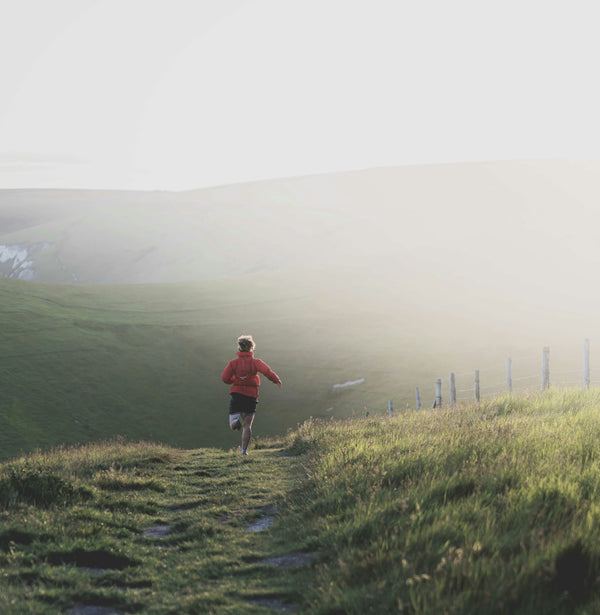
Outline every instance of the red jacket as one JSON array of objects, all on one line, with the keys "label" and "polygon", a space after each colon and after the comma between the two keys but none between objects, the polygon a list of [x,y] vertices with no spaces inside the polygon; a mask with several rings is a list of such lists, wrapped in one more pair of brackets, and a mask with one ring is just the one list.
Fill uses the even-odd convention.
[{"label": "red jacket", "polygon": [[239,393],[251,397],[258,398],[258,388],[260,384],[259,372],[263,374],[274,383],[278,384],[281,382],[279,377],[266,363],[259,359],[253,358],[253,352],[237,352],[238,358],[230,361],[224,370],[222,375],[222,379],[225,384],[233,384],[230,393]]}]

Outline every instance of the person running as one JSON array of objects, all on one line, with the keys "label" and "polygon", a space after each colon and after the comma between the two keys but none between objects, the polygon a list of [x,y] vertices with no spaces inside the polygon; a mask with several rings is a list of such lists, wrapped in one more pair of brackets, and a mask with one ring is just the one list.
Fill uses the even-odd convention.
[{"label": "person running", "polygon": [[233,385],[230,391],[229,424],[232,430],[242,429],[242,440],[241,451],[242,455],[246,455],[252,431],[251,430],[258,401],[260,380],[259,373],[263,374],[272,382],[278,386],[282,387],[282,382],[278,375],[263,361],[252,356],[256,345],[251,335],[243,335],[238,338],[238,347],[237,358],[230,361],[225,368],[222,375],[223,383]]}]

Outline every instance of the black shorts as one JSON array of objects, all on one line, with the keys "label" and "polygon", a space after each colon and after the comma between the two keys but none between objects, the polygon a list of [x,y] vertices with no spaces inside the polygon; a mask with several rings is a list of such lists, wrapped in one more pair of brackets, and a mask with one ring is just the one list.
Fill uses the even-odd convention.
[{"label": "black shorts", "polygon": [[229,414],[244,413],[249,414],[255,412],[258,401],[256,398],[237,393],[231,393],[230,405],[229,410]]}]

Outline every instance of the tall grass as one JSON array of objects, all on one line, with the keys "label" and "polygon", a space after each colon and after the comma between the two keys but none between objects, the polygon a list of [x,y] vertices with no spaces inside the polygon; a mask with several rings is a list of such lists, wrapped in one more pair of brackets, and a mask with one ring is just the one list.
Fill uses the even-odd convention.
[{"label": "tall grass", "polygon": [[[165,463],[172,460],[176,455],[175,450],[163,445],[151,443],[126,443],[123,439],[91,444],[79,447],[60,447],[50,450],[16,458],[0,466],[0,509],[11,509],[25,503],[40,506],[64,505],[91,498],[90,479],[101,488],[106,489],[120,485],[114,474],[129,468],[142,467],[150,463]],[[164,489],[154,481],[133,480],[127,483],[128,488],[153,488],[160,491]]]},{"label": "tall grass", "polygon": [[[247,459],[216,449],[184,451],[145,442],[134,444],[118,441],[37,453],[0,463],[0,612],[66,613],[74,604],[109,605],[122,612],[174,613],[224,613],[269,612],[251,600],[277,597],[299,605],[299,612],[315,615],[345,615],[401,613],[419,615],[600,614],[600,391],[553,391],[521,397],[507,396],[475,405],[353,420],[309,420],[278,442],[262,440]],[[300,550],[310,553],[315,561],[310,568],[274,570],[261,561]],[[277,504],[276,521],[270,530],[259,535],[242,529]],[[167,524],[171,532],[157,543],[144,537],[144,528]]]},{"label": "tall grass", "polygon": [[293,531],[310,545],[329,551],[333,556],[319,568],[315,582],[307,593],[312,613],[600,613],[598,578],[600,571],[600,392],[555,391],[522,397],[503,397],[481,404],[421,412],[409,412],[393,419],[379,418],[330,423],[308,422],[290,437],[292,449],[307,452],[306,472],[309,488],[290,499]]}]

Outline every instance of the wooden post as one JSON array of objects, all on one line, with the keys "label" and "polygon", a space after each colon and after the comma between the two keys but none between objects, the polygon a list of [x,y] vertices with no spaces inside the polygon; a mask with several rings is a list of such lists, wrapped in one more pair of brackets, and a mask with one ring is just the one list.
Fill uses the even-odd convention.
[{"label": "wooden post", "polygon": [[391,417],[393,413],[393,407],[392,400],[389,400],[388,404],[388,408],[389,416]]},{"label": "wooden post", "polygon": [[442,381],[439,377],[436,381],[436,396],[434,404],[434,407],[439,408],[442,406]]},{"label": "wooden post", "polygon": [[585,339],[583,343],[583,388],[587,390],[590,386],[590,343],[589,339]]},{"label": "wooden post", "polygon": [[415,388],[416,401],[417,411],[421,410],[421,402],[419,386]]},{"label": "wooden post", "polygon": [[452,407],[454,407],[456,403],[456,392],[455,373],[450,373],[449,376],[450,399],[450,403]]},{"label": "wooden post", "polygon": [[547,347],[543,347],[542,364],[542,390],[549,389],[550,385],[550,369],[549,365],[550,357],[550,348],[546,346]]},{"label": "wooden post", "polygon": [[506,373],[507,381],[507,389],[509,393],[512,393],[512,360],[509,356],[507,359]]},{"label": "wooden post", "polygon": [[479,370],[475,370],[474,377],[474,383],[475,399],[479,404],[480,400],[480,374]]}]

